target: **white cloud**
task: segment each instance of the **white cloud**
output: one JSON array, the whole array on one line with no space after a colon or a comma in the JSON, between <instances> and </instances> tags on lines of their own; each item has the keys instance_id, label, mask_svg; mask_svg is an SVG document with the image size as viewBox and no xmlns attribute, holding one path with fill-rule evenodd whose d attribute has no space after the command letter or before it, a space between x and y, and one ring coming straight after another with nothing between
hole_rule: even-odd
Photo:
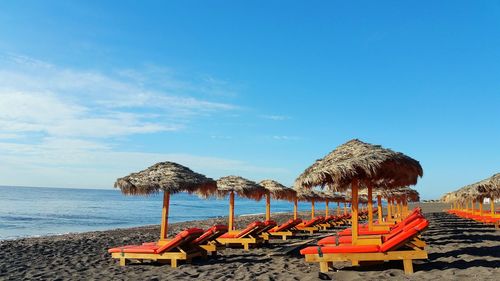
<instances>
[{"instance_id":1,"label":"white cloud","mask_svg":"<svg viewBox=\"0 0 500 281\"><path fill-rule=\"evenodd\" d=\"M236 109L234 105L204 100L193 96L198 91L205 90L204 85L198 85L172 77L172 72L156 67L147 67L144 73L133 70L125 70L106 75L97 71L79 70L60 67L31 58L9 54L0 59L0 134L7 135L36 132L54 136L104 138L137 134L179 130L185 127L194 117ZM162 82L149 82L154 79Z\"/></svg>"},{"instance_id":2,"label":"white cloud","mask_svg":"<svg viewBox=\"0 0 500 281\"><path fill-rule=\"evenodd\" d=\"M131 135L181 130L204 116L227 111L234 111L240 107L228 103L207 100L202 97L215 97L234 96L228 82L208 76L197 81L176 78L173 70L149 65L140 70L119 70L105 74L98 71L67 68L23 56L0 54L0 156L0 184L75 187L110 187L116 178L141 169L159 161L175 161L214 178L230 174L238 174L256 180L266 177L280 179L290 177L287 170L250 164L244 161L186 154L130 152L117 151L116 141ZM215 135L211 138L229 139L232 137Z\"/></svg>"},{"instance_id":3,"label":"white cloud","mask_svg":"<svg viewBox=\"0 0 500 281\"><path fill-rule=\"evenodd\" d=\"M290 119L290 117L289 116L279 115L260 115L259 117L266 119L277 121L281 121Z\"/></svg>"},{"instance_id":4,"label":"white cloud","mask_svg":"<svg viewBox=\"0 0 500 281\"><path fill-rule=\"evenodd\" d=\"M294 136L278 135L274 135L276 136L272 136L272 139L277 140L283 140L287 141L292 140L298 140L301 138Z\"/></svg>"}]
</instances>

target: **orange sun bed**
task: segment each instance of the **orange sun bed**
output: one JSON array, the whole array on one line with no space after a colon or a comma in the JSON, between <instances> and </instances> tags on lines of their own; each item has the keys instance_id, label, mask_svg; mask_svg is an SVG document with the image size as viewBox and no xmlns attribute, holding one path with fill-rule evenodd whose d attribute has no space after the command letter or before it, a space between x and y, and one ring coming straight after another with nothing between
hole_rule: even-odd
<instances>
[{"instance_id":1,"label":"orange sun bed","mask_svg":"<svg viewBox=\"0 0 500 281\"><path fill-rule=\"evenodd\" d=\"M413 268L412 261L415 259L427 259L428 256L426 251L413 244L412 240L428 227L429 223L427 220L423 220L417 226L405 229L384 242L380 245L351 245L329 246L313 246L302 249L300 253L305 256L306 262L319 262L321 272L327 272L331 263L338 262L351 261L353 265L357 265L361 262L376 261L402 260L405 273L409 274L413 273Z\"/></svg>"},{"instance_id":2,"label":"orange sun bed","mask_svg":"<svg viewBox=\"0 0 500 281\"><path fill-rule=\"evenodd\" d=\"M173 268L177 267L177 261L182 260L189 261L192 257L203 256L203 251L196 245L192 242L203 234L203 230L196 228L189 228L176 235L174 239L157 243L146 243L142 245L131 245L113 248L109 249L108 252L112 254L112 258L120 259L120 265L125 266L129 260L135 260L170 261Z\"/></svg>"}]
</instances>

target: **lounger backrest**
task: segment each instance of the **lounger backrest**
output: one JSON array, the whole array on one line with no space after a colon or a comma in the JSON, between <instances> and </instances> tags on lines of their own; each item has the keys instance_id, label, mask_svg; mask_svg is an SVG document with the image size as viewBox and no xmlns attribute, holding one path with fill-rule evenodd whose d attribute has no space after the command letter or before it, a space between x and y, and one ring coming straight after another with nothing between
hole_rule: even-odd
<instances>
[{"instance_id":1,"label":"lounger backrest","mask_svg":"<svg viewBox=\"0 0 500 281\"><path fill-rule=\"evenodd\" d=\"M423 217L420 213L416 212L407 217L402 221L391 227L391 229L402 229L402 228L410 223L415 220Z\"/></svg>"},{"instance_id":2,"label":"lounger backrest","mask_svg":"<svg viewBox=\"0 0 500 281\"><path fill-rule=\"evenodd\" d=\"M238 233L235 237L235 238L239 238L250 235L255 234L255 232L259 230L263 227L264 227L263 223L258 221L254 221L256 222L251 223L244 229Z\"/></svg>"},{"instance_id":3,"label":"lounger backrest","mask_svg":"<svg viewBox=\"0 0 500 281\"><path fill-rule=\"evenodd\" d=\"M206 244L207 242L215 240L220 236L228 231L228 227L225 225L214 225L209 229L204 232L201 236L194 240L194 243L200 245Z\"/></svg>"},{"instance_id":4,"label":"lounger backrest","mask_svg":"<svg viewBox=\"0 0 500 281\"><path fill-rule=\"evenodd\" d=\"M404 245L408 240L412 239L416 236L418 235L418 231L414 228L411 228L405 231L402 231L390 239L385 241L380 247L380 251L383 252L392 251L390 250L395 250Z\"/></svg>"},{"instance_id":5,"label":"lounger backrest","mask_svg":"<svg viewBox=\"0 0 500 281\"><path fill-rule=\"evenodd\" d=\"M168 251L176 247L182 246L192 242L194 240L203 234L203 230L198 228L189 228L177 234L175 238L164 245L156 249L155 253L160 254L166 251Z\"/></svg>"},{"instance_id":6,"label":"lounger backrest","mask_svg":"<svg viewBox=\"0 0 500 281\"><path fill-rule=\"evenodd\" d=\"M429 225L429 221L425 219L422 219L424 220L419 223L419 224L415 226L415 229L419 232L421 232L425 230Z\"/></svg>"},{"instance_id":7,"label":"lounger backrest","mask_svg":"<svg viewBox=\"0 0 500 281\"><path fill-rule=\"evenodd\" d=\"M291 219L286 222L280 225L272 230L274 232L278 232L286 230L294 226L295 220L293 219Z\"/></svg>"},{"instance_id":8,"label":"lounger backrest","mask_svg":"<svg viewBox=\"0 0 500 281\"><path fill-rule=\"evenodd\" d=\"M391 230L389 234L384 237L384 241L391 239L403 231L407 231L408 229L416 227L418 224L425 220L426 219L420 218L414 220L404 227L403 227L396 229Z\"/></svg>"},{"instance_id":9,"label":"lounger backrest","mask_svg":"<svg viewBox=\"0 0 500 281\"><path fill-rule=\"evenodd\" d=\"M264 222L264 226L255 234L260 234L268 231L276 226L278 224L274 221L272 220L268 220Z\"/></svg>"},{"instance_id":10,"label":"lounger backrest","mask_svg":"<svg viewBox=\"0 0 500 281\"><path fill-rule=\"evenodd\" d=\"M304 222L303 226L306 227L312 226L316 224L321 220L322 220L322 217L316 217L308 221Z\"/></svg>"}]
</instances>

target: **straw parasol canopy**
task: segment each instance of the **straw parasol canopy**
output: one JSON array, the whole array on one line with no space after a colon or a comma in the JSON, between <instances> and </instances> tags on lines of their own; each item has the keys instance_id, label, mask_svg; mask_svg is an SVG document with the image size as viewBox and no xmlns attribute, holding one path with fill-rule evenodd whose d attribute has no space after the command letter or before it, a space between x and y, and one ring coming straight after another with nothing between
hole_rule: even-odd
<instances>
[{"instance_id":1,"label":"straw parasol canopy","mask_svg":"<svg viewBox=\"0 0 500 281\"><path fill-rule=\"evenodd\" d=\"M491 192L493 196L497 198L500 197L500 173L496 173L498 174L493 175L489 180L491 184Z\"/></svg>"},{"instance_id":2,"label":"straw parasol canopy","mask_svg":"<svg viewBox=\"0 0 500 281\"><path fill-rule=\"evenodd\" d=\"M296 191L290 188L285 186L278 182L274 180L271 180L267 179L260 182L259 181L259 185L265 188L273 199L278 200L285 200L292 201L293 199L296 195Z\"/></svg>"},{"instance_id":3,"label":"straw parasol canopy","mask_svg":"<svg viewBox=\"0 0 500 281\"><path fill-rule=\"evenodd\" d=\"M146 169L136 173L131 173L130 175L117 179L114 185L115 188L119 188L123 194L130 195L144 195L155 194L164 191L172 194L184 191L190 193L197 192L205 194L210 194L216 191L216 185L214 180L203 175L195 172L185 166L172 162L160 162Z\"/></svg>"},{"instance_id":4,"label":"straw parasol canopy","mask_svg":"<svg viewBox=\"0 0 500 281\"><path fill-rule=\"evenodd\" d=\"M172 162L160 162L142 171L117 179L114 185L115 188L119 188L125 195L146 195L158 193L164 191L163 202L162 217L160 235L160 240L165 240L167 237L169 200L170 202L170 194L176 193L184 191L190 193L195 192L206 195L216 192L216 183L213 179L205 177L204 175L197 173L182 165Z\"/></svg>"},{"instance_id":5,"label":"straw parasol canopy","mask_svg":"<svg viewBox=\"0 0 500 281\"><path fill-rule=\"evenodd\" d=\"M238 196L256 200L261 200L266 193L266 189L260 185L252 181L239 176L227 176L219 178L216 182L217 182L217 196L222 198L228 195L232 192L238 195Z\"/></svg>"},{"instance_id":6,"label":"straw parasol canopy","mask_svg":"<svg viewBox=\"0 0 500 281\"><path fill-rule=\"evenodd\" d=\"M295 181L295 187L299 188L303 187L310 188L314 186L324 186L327 184L339 191L348 189L353 179L379 184L383 183L385 188L392 188L416 184L418 177L423 176L423 169L418 161L401 153L384 148L379 145L374 145L363 142L357 139L354 139L338 147L327 155L322 159L318 160L301 174Z\"/></svg>"},{"instance_id":7,"label":"straw parasol canopy","mask_svg":"<svg viewBox=\"0 0 500 281\"><path fill-rule=\"evenodd\" d=\"M258 184L263 187L267 190L266 195L266 220L270 220L270 201L271 197L277 200L286 200L291 201L295 198L296 192L292 189L285 186L276 181L267 179L269 180L263 180Z\"/></svg>"},{"instance_id":8,"label":"straw parasol canopy","mask_svg":"<svg viewBox=\"0 0 500 281\"><path fill-rule=\"evenodd\" d=\"M336 191L341 191L352 190L352 215L353 235L352 244L356 245L358 235L357 231L358 211L358 193L359 183L365 184L368 189L368 201L372 202L372 187L376 187L387 189L416 184L419 177L423 176L423 169L418 161L401 153L384 148L379 145L374 145L363 142L357 139L353 139L335 149L323 158L319 160L309 167L295 180L295 189L306 188L311 188L315 186L327 187ZM373 212L371 207L369 207L369 229L373 229Z\"/></svg>"},{"instance_id":9,"label":"straw parasol canopy","mask_svg":"<svg viewBox=\"0 0 500 281\"><path fill-rule=\"evenodd\" d=\"M234 199L236 193L239 197L243 197L256 200L261 200L264 195L266 194L267 190L263 187L256 183L252 181L239 176L226 176L218 179L217 182L217 195L219 198L223 198L229 195L229 209L228 228L233 231L234 227Z\"/></svg>"}]
</instances>

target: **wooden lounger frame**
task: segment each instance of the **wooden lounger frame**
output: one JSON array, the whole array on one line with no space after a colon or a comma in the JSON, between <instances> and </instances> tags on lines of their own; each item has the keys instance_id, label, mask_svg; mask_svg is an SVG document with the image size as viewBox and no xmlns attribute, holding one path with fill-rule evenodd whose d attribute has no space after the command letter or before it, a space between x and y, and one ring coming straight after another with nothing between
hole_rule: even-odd
<instances>
[{"instance_id":1,"label":"wooden lounger frame","mask_svg":"<svg viewBox=\"0 0 500 281\"><path fill-rule=\"evenodd\" d=\"M286 241L288 237L296 236L294 235L296 234L292 231L280 231L278 232L270 232L266 233L266 235L273 236L281 236L282 240Z\"/></svg>"},{"instance_id":2,"label":"wooden lounger frame","mask_svg":"<svg viewBox=\"0 0 500 281\"><path fill-rule=\"evenodd\" d=\"M177 247L175 248L178 251L170 251L159 254L147 253L126 253L120 252L112 253L112 258L119 259L120 266L125 266L129 260L137 260L142 262L144 260L150 260L159 262L163 263L169 261L172 268L177 268L179 260L184 261L187 263L191 262L192 258L197 257L207 257L205 252L195 248L188 250Z\"/></svg>"},{"instance_id":3,"label":"wooden lounger frame","mask_svg":"<svg viewBox=\"0 0 500 281\"><path fill-rule=\"evenodd\" d=\"M265 241L264 240L263 238L259 236L248 235L243 237L237 238L217 238L218 242L226 245L227 246L238 245L242 245L244 250L248 251L251 245L253 246L261 244ZM236 231L231 231L228 233L239 233L240 231L238 230Z\"/></svg>"},{"instance_id":4,"label":"wooden lounger frame","mask_svg":"<svg viewBox=\"0 0 500 281\"><path fill-rule=\"evenodd\" d=\"M418 259L427 259L428 255L427 252L411 242L410 242L405 245L413 249L411 250L397 250L385 252L363 253L336 253L314 254L306 254L305 257L306 262L318 262L320 266L320 271L324 273L328 272L330 264L333 268L333 262L341 262L350 261L354 267L360 264L360 262L379 261L402 260L405 274L413 274L413 260Z\"/></svg>"},{"instance_id":5,"label":"wooden lounger frame","mask_svg":"<svg viewBox=\"0 0 500 281\"><path fill-rule=\"evenodd\" d=\"M296 228L297 230L309 232L309 234L314 234L314 232L316 232L320 230L321 229L317 226L311 226L307 227L301 226L296 226Z\"/></svg>"},{"instance_id":6,"label":"wooden lounger frame","mask_svg":"<svg viewBox=\"0 0 500 281\"><path fill-rule=\"evenodd\" d=\"M223 250L225 247L225 245L215 240L211 241L210 241L206 244L199 245L199 247L203 249L206 253L208 255L215 256L217 255L217 251Z\"/></svg>"}]
</instances>

